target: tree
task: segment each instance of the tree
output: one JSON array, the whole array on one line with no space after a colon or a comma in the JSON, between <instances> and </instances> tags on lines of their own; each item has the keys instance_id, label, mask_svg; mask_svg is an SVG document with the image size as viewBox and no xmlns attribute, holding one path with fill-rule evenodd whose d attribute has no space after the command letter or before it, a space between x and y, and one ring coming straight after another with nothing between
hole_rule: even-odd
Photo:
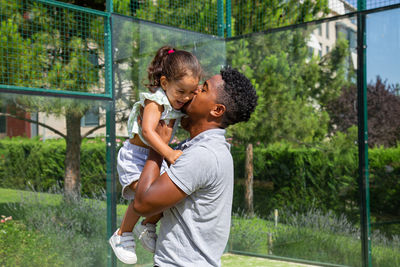
<instances>
[{"instance_id":1,"label":"tree","mask_svg":"<svg viewBox=\"0 0 400 267\"><path fill-rule=\"evenodd\" d=\"M324 107L328 100L338 96L343 85L347 83L345 58L348 52L348 45L346 40L342 39L337 40L336 46L331 52L322 58L309 56L306 42L311 30L307 29L296 29L298 30L283 31L271 34L253 36L248 38L230 42L227 45L229 63L243 72L252 79L259 97L259 102L255 112L248 123L236 125L230 128L230 134L235 138L247 142L260 142L268 144L285 140L295 145L308 144L319 142L327 136L329 117Z\"/></svg>"},{"instance_id":2,"label":"tree","mask_svg":"<svg viewBox=\"0 0 400 267\"><path fill-rule=\"evenodd\" d=\"M305 27L264 34L257 34L238 40L227 41L228 63L237 68L252 80L259 96L258 105L249 122L235 125L228 129L228 133L235 140L245 144L247 150L255 143L262 143L266 145L283 141L289 143L293 146L313 145L321 142L326 138L328 131L329 116L325 108L326 103L331 99L338 96L343 85L349 82L346 71L346 58L349 53L347 40L339 36L335 46L330 53L322 57L311 56L308 51L307 42L314 27ZM236 27L243 32L248 31L253 32L255 28L244 28ZM302 17L297 17L298 21L310 19L309 15ZM274 22L278 25L282 25L278 15ZM257 27L256 20L252 20L254 24L250 23L245 25ZM290 5L283 12L290 12ZM267 24L272 27L273 23ZM251 190L247 187L246 192ZM276 15L276 10L272 10ZM247 10L242 11L246 14Z\"/></svg>"},{"instance_id":3,"label":"tree","mask_svg":"<svg viewBox=\"0 0 400 267\"><path fill-rule=\"evenodd\" d=\"M264 31L268 29L297 24L313 20L325 15L329 12L327 0L318 0L314 1L310 0L301 1L295 0L284 1L280 0L272 0L268 1L258 0L233 0L232 3L233 16L232 21L233 27L232 25L233 36L239 36L245 34Z\"/></svg>"},{"instance_id":4,"label":"tree","mask_svg":"<svg viewBox=\"0 0 400 267\"><path fill-rule=\"evenodd\" d=\"M91 59L99 57L104 63L104 53L103 49L104 43L103 20L99 17L87 15L67 9L62 9L34 2L29 2L22 8L22 2L1 1L1 10L11 10L2 22L0 28L2 46L0 48L0 74L3 79L2 83L11 85L20 86L95 93L101 92L104 84L104 68ZM93 102L68 99L17 96L3 98L3 102L10 101L27 112L41 112L65 117L67 133L63 134L51 127L42 123L41 125L57 133L66 140L65 178L64 187L66 196L80 195L80 145L83 138L98 128L94 129L82 136L80 131L81 119L88 110L93 107ZM5 115L16 117L14 113Z\"/></svg>"},{"instance_id":5,"label":"tree","mask_svg":"<svg viewBox=\"0 0 400 267\"><path fill-rule=\"evenodd\" d=\"M305 44L311 30L295 30L290 33L284 32L256 36L226 43L229 64L237 67L253 80L260 97L258 108L247 126L240 125L230 128L230 134L245 142L260 140L269 143L285 139L298 143L319 141L325 136L328 118L322 105L339 91L343 74L342 59L347 42L338 42L337 48L331 52L332 58L308 58ZM0 0L2 15L0 42L0 69L3 84L21 86L96 93L104 89L104 20L100 17L36 2L25 3ZM122 45L116 55L116 97L123 91L123 82L127 80L134 81L131 85L132 93L128 98L122 100L121 109L128 110L140 85L145 73L145 69L158 47L165 44L177 45L181 48L198 52L200 62L213 74L218 72L221 65L225 63L225 41L193 33L176 31L175 34L165 34L165 28L129 22L122 25L123 33L114 35ZM65 185L67 194L76 194L79 190L79 151L81 141L86 135L80 134L80 119L94 103L67 99L58 99L34 97L17 97L9 100L27 111L51 113L66 118L67 131L65 135L58 132L67 142ZM167 22L174 26L206 33L216 33L216 17L212 15L215 23L205 23L216 10L216 0L202 2L190 1L178 5L173 1L150 1L137 6L135 1L119 0L114 3L117 12L131 12L134 4L136 17L158 22ZM254 1L242 8L243 12L259 19L249 22L249 29L254 30L262 15L258 10L263 10L264 14L274 14L270 27L284 25L280 18L284 16L292 18L292 22L306 21L325 12L326 5L324 1L298 3L298 1L278 2L268 5L262 1ZM104 1L94 0L85 2L89 7L104 9ZM116 112L122 119L126 119L125 112ZM234 17L234 25L239 25L238 18ZM68 4L78 2L74 0L67 0ZM236 34L247 32L237 29ZM253 8L262 5L265 9ZM130 67L123 68L124 63Z\"/></svg>"},{"instance_id":6,"label":"tree","mask_svg":"<svg viewBox=\"0 0 400 267\"><path fill-rule=\"evenodd\" d=\"M368 141L369 147L382 146L389 147L396 146L400 137L400 85L387 84L387 81L383 81L381 77L377 76L376 81L368 83L367 90L368 122ZM331 100L327 106L331 119L331 124L336 127L330 130L333 133L340 131L345 132L352 126L357 124L357 87L354 85L343 88L341 95L337 98Z\"/></svg>"}]
</instances>

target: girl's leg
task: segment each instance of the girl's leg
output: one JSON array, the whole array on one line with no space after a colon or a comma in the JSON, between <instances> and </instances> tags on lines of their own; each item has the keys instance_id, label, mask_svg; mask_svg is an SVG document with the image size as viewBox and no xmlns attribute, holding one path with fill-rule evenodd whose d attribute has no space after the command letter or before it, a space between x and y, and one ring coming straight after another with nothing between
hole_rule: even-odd
<instances>
[{"instance_id":1,"label":"girl's leg","mask_svg":"<svg viewBox=\"0 0 400 267\"><path fill-rule=\"evenodd\" d=\"M137 222L140 216L135 213L133 209L133 200L129 205L126 211L120 227L117 232L116 232L110 237L109 242L115 254L119 260L126 264L135 264L137 261L137 256L135 250L135 242L132 230Z\"/></svg>"},{"instance_id":2,"label":"girl's leg","mask_svg":"<svg viewBox=\"0 0 400 267\"><path fill-rule=\"evenodd\" d=\"M131 232L138 221L140 217L140 216L135 213L133 209L133 200L129 205L126 211L120 227L118 233L118 235L122 235L122 233L127 232Z\"/></svg>"},{"instance_id":3,"label":"girl's leg","mask_svg":"<svg viewBox=\"0 0 400 267\"><path fill-rule=\"evenodd\" d=\"M146 219L142 221L143 226L144 225L148 223L155 224L161 219L162 215L162 213L160 213L155 215L154 215L150 217L144 218Z\"/></svg>"},{"instance_id":4,"label":"girl's leg","mask_svg":"<svg viewBox=\"0 0 400 267\"><path fill-rule=\"evenodd\" d=\"M118 235L122 235L122 233L127 232L132 232L134 227L138 221L140 217L140 215L136 214L133 209L133 201L131 201L126 211L120 227L118 233ZM130 185L128 186L134 191L135 191L137 183L137 182L138 181L134 182Z\"/></svg>"}]
</instances>

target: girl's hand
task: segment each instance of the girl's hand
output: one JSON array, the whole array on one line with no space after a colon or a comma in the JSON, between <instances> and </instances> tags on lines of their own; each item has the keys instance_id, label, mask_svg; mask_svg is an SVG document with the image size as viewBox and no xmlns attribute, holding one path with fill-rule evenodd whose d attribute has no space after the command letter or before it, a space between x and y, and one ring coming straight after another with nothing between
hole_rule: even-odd
<instances>
[{"instance_id":1,"label":"girl's hand","mask_svg":"<svg viewBox=\"0 0 400 267\"><path fill-rule=\"evenodd\" d=\"M183 154L183 151L179 150L172 150L167 157L164 158L171 164L174 164L177 159Z\"/></svg>"}]
</instances>

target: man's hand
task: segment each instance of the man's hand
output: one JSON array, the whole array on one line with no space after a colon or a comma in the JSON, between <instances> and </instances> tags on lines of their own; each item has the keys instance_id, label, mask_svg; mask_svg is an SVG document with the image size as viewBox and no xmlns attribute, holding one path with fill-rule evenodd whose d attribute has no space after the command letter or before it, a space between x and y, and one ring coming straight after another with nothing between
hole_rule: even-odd
<instances>
[{"instance_id":1,"label":"man's hand","mask_svg":"<svg viewBox=\"0 0 400 267\"><path fill-rule=\"evenodd\" d=\"M173 128L175 121L175 119L171 119L169 123L170 124L166 124L164 120L160 120L157 126L156 131L156 132L166 144L168 144L172 136Z\"/></svg>"},{"instance_id":2,"label":"man's hand","mask_svg":"<svg viewBox=\"0 0 400 267\"><path fill-rule=\"evenodd\" d=\"M162 120L160 120L157 126L156 131L165 143L168 144L171 138L173 130L173 126L174 126L176 120L175 119L171 119L168 125ZM139 114L137 118L137 121L140 126L142 125L143 109L141 106Z\"/></svg>"}]
</instances>

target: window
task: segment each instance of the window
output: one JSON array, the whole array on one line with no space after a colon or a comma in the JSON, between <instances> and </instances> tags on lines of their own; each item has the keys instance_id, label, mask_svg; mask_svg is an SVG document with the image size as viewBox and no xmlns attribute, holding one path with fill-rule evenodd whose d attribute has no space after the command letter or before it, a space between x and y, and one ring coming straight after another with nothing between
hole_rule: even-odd
<instances>
[{"instance_id":1,"label":"window","mask_svg":"<svg viewBox=\"0 0 400 267\"><path fill-rule=\"evenodd\" d=\"M314 49L312 47L308 47L308 57L311 58L312 58L314 53Z\"/></svg>"},{"instance_id":2,"label":"window","mask_svg":"<svg viewBox=\"0 0 400 267\"><path fill-rule=\"evenodd\" d=\"M350 29L348 29L348 34L349 44L350 48L354 51L356 51L357 43L357 34L354 30Z\"/></svg>"},{"instance_id":3,"label":"window","mask_svg":"<svg viewBox=\"0 0 400 267\"><path fill-rule=\"evenodd\" d=\"M0 115L0 133L6 133L6 116L4 116ZM6 111L6 107L1 106L0 108L0 112L3 113L7 112Z\"/></svg>"},{"instance_id":4,"label":"window","mask_svg":"<svg viewBox=\"0 0 400 267\"><path fill-rule=\"evenodd\" d=\"M98 107L93 107L85 113L85 115L81 120L81 125L82 127L89 126L98 126L99 124L99 112Z\"/></svg>"},{"instance_id":5,"label":"window","mask_svg":"<svg viewBox=\"0 0 400 267\"><path fill-rule=\"evenodd\" d=\"M329 46L326 46L326 54L328 54L330 50Z\"/></svg>"},{"instance_id":6,"label":"window","mask_svg":"<svg viewBox=\"0 0 400 267\"><path fill-rule=\"evenodd\" d=\"M329 22L327 22L326 25L326 38L329 39Z\"/></svg>"},{"instance_id":7,"label":"window","mask_svg":"<svg viewBox=\"0 0 400 267\"><path fill-rule=\"evenodd\" d=\"M94 66L98 66L99 64L99 60L98 56L94 51L90 50L88 57L88 61L94 65Z\"/></svg>"},{"instance_id":8,"label":"window","mask_svg":"<svg viewBox=\"0 0 400 267\"><path fill-rule=\"evenodd\" d=\"M320 23L318 26L318 33L321 37L322 35L322 27Z\"/></svg>"},{"instance_id":9,"label":"window","mask_svg":"<svg viewBox=\"0 0 400 267\"><path fill-rule=\"evenodd\" d=\"M31 137L39 136L38 135L39 129L39 125L35 123L32 123L30 124L31 128ZM38 112L31 112L31 119L35 121L39 121L38 114Z\"/></svg>"},{"instance_id":10,"label":"window","mask_svg":"<svg viewBox=\"0 0 400 267\"><path fill-rule=\"evenodd\" d=\"M323 48L322 43L319 43L320 48L318 50L318 54L321 59L322 56L322 50Z\"/></svg>"}]
</instances>

